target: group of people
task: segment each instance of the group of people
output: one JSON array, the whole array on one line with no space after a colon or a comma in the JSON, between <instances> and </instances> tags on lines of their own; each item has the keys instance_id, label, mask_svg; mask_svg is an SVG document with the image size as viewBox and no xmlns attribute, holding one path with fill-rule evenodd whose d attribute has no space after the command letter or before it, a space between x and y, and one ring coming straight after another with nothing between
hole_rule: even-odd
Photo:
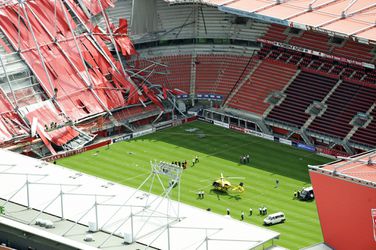
<instances>
[{"instance_id":1,"label":"group of people","mask_svg":"<svg viewBox=\"0 0 376 250\"><path fill-rule=\"evenodd\" d=\"M260 215L266 215L267 213L267 208L264 206L263 206L259 208L259 211ZM245 216L245 212L243 211L242 210L240 216L241 220L244 220ZM253 213L253 209L251 207L249 210L249 216L251 217ZM226 211L226 215L230 216L230 208L227 208Z\"/></svg>"},{"instance_id":2,"label":"group of people","mask_svg":"<svg viewBox=\"0 0 376 250\"><path fill-rule=\"evenodd\" d=\"M250 158L249 154L245 155L240 156L240 162L241 164L245 164L250 162Z\"/></svg>"},{"instance_id":3,"label":"group of people","mask_svg":"<svg viewBox=\"0 0 376 250\"><path fill-rule=\"evenodd\" d=\"M186 164L188 164L186 160L184 161L172 161L171 164L178 165L176 166L183 167L183 169L185 169L189 166ZM198 156L194 156L196 157L192 159L192 167L199 162L199 160Z\"/></svg>"},{"instance_id":4,"label":"group of people","mask_svg":"<svg viewBox=\"0 0 376 250\"><path fill-rule=\"evenodd\" d=\"M241 220L244 220L245 216L245 215L244 211L241 211ZM228 207L226 210L226 215L230 216L230 210ZM249 216L252 216L252 213L253 211L251 207L249 210Z\"/></svg>"},{"instance_id":5,"label":"group of people","mask_svg":"<svg viewBox=\"0 0 376 250\"><path fill-rule=\"evenodd\" d=\"M46 131L55 129L59 126L58 125L56 122L52 122L51 121L50 126L49 128L47 124L45 124L45 129Z\"/></svg>"},{"instance_id":6,"label":"group of people","mask_svg":"<svg viewBox=\"0 0 376 250\"><path fill-rule=\"evenodd\" d=\"M186 169L187 167L187 162L186 159L183 163L183 161L174 161L170 164L178 165L176 166L183 167L183 169Z\"/></svg>"},{"instance_id":7,"label":"group of people","mask_svg":"<svg viewBox=\"0 0 376 250\"><path fill-rule=\"evenodd\" d=\"M195 164L199 162L199 159L197 155L196 157L192 159L192 167L196 165Z\"/></svg>"},{"instance_id":8,"label":"group of people","mask_svg":"<svg viewBox=\"0 0 376 250\"><path fill-rule=\"evenodd\" d=\"M259 214L262 215L266 215L267 213L267 209L264 205L263 207L260 207L259 210Z\"/></svg>"},{"instance_id":9,"label":"group of people","mask_svg":"<svg viewBox=\"0 0 376 250\"><path fill-rule=\"evenodd\" d=\"M297 199L300 195L300 191L296 191L295 193L294 191L294 199Z\"/></svg>"},{"instance_id":10,"label":"group of people","mask_svg":"<svg viewBox=\"0 0 376 250\"><path fill-rule=\"evenodd\" d=\"M199 199L204 199L205 192L203 191L198 191L197 194Z\"/></svg>"}]
</instances>

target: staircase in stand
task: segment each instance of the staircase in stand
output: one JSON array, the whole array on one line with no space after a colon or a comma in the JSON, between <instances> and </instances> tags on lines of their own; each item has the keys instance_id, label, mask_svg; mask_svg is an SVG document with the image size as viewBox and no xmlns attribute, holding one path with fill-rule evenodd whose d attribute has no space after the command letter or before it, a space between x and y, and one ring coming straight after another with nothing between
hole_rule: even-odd
<instances>
[{"instance_id":1,"label":"staircase in stand","mask_svg":"<svg viewBox=\"0 0 376 250\"><path fill-rule=\"evenodd\" d=\"M191 67L190 84L190 95L192 99L192 101L195 97L195 93L196 75L196 63L197 55L195 54L192 55Z\"/></svg>"},{"instance_id":2,"label":"staircase in stand","mask_svg":"<svg viewBox=\"0 0 376 250\"><path fill-rule=\"evenodd\" d=\"M298 69L281 91L283 94L285 91L295 79L300 73L301 71L302 70ZM268 115L276 105L272 105L272 103L265 111L263 115L264 118L268 116Z\"/></svg>"},{"instance_id":3,"label":"staircase in stand","mask_svg":"<svg viewBox=\"0 0 376 250\"><path fill-rule=\"evenodd\" d=\"M354 126L350 132L349 132L345 138L345 140L349 140L357 131L360 127L358 126ZM370 115L375 108L376 107L376 103L372 103L374 104L370 107L366 113L368 115ZM363 127L366 128L368 124L368 123ZM369 122L370 124L370 121Z\"/></svg>"},{"instance_id":4,"label":"staircase in stand","mask_svg":"<svg viewBox=\"0 0 376 250\"><path fill-rule=\"evenodd\" d=\"M329 98L335 91L342 82L341 78L333 87L329 93L328 91L328 93L325 97L321 102L321 103L325 104L325 103ZM318 115L311 115L311 116L305 123L302 127L302 128L306 129L314 120L317 116Z\"/></svg>"}]
</instances>

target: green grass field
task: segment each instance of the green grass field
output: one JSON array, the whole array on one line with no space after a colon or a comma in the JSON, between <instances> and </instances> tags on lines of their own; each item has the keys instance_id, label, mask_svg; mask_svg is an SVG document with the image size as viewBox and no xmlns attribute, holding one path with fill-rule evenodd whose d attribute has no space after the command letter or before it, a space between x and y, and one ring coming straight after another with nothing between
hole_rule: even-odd
<instances>
[{"instance_id":1,"label":"green grass field","mask_svg":"<svg viewBox=\"0 0 376 250\"><path fill-rule=\"evenodd\" d=\"M286 216L286 222L268 228L282 233L276 244L291 249L298 249L322 241L322 235L315 202L303 202L293 199L293 192L302 187L309 185L308 164L321 164L329 161L328 159L288 146L232 131L202 122L193 122L182 126L168 129L136 139L111 145L110 149L102 148L71 157L59 160L58 164L80 171L136 188L150 174L150 160L158 160L170 162L188 160L189 166L183 173L181 183L181 202L205 209L210 208L214 213L225 214L226 208L230 208L232 217L239 220L242 209L246 213L245 222L261 226L265 216L258 215L258 208L264 204L268 209L268 214L283 211ZM237 176L244 177L246 191L242 193L219 194L211 191L211 183L220 176L221 172L226 176ZM239 156L250 153L251 162L247 164L239 164ZM199 199L195 193L200 190L205 190L205 199ZM198 154L200 162L191 168L192 160ZM187 128L198 128L196 132L186 132ZM253 216L248 216L249 208L253 208ZM279 187L275 187L275 180L279 179ZM157 194L161 192L161 188L153 189ZM233 184L237 185L240 180L232 180ZM205 134L205 138L200 138L199 134Z\"/></svg>"}]
</instances>

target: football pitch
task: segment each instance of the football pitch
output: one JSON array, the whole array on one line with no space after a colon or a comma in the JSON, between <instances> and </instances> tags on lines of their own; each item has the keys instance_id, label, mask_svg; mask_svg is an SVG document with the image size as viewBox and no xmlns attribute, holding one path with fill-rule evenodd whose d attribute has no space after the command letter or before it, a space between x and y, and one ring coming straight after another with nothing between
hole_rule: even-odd
<instances>
[{"instance_id":1,"label":"football pitch","mask_svg":"<svg viewBox=\"0 0 376 250\"><path fill-rule=\"evenodd\" d=\"M308 164L317 165L325 163L331 160L316 155L312 153L256 137L243 134L203 122L197 121L177 127L171 128L131 140L112 144L109 148L105 147L60 160L57 164L132 187L138 187L150 173L150 161L154 160L167 162L188 161L188 168L184 170L181 180L181 194L180 199L184 203L205 209L210 208L212 212L225 215L228 207L233 218L240 220L241 211L245 212L245 221L262 227L265 216L258 215L258 207L266 206L269 214L281 211L285 213L287 222L267 227L282 234L276 244L291 249L297 249L323 241L315 202L304 202L293 199L293 192L305 186L309 186ZM240 181L244 183L245 189L243 193L231 192L227 194L213 192L212 184L221 174L225 176L239 177L243 179L228 179L235 187ZM240 164L240 156L250 154L250 163ZM205 192L205 199L199 199L196 193L201 190ZM162 187L155 186L154 190L156 194L162 193ZM199 162L192 167L192 158L199 157ZM249 216L249 209L253 208L253 215ZM280 181L277 188L276 180ZM147 185L144 191L148 191Z\"/></svg>"}]
</instances>

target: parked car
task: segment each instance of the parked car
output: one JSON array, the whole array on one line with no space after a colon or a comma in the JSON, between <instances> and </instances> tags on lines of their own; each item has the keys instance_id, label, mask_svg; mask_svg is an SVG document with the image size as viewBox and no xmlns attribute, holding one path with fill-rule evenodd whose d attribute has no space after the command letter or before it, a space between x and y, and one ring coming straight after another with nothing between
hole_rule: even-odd
<instances>
[{"instance_id":1,"label":"parked car","mask_svg":"<svg viewBox=\"0 0 376 250\"><path fill-rule=\"evenodd\" d=\"M314 195L312 185L311 187L303 188L299 193L299 197L298 195L299 200L307 201L308 200L312 200L314 199Z\"/></svg>"},{"instance_id":2,"label":"parked car","mask_svg":"<svg viewBox=\"0 0 376 250\"><path fill-rule=\"evenodd\" d=\"M282 223L286 220L285 216L283 212L276 212L278 213L271 214L267 216L264 220L264 224L267 225L272 225L280 223Z\"/></svg>"}]
</instances>

